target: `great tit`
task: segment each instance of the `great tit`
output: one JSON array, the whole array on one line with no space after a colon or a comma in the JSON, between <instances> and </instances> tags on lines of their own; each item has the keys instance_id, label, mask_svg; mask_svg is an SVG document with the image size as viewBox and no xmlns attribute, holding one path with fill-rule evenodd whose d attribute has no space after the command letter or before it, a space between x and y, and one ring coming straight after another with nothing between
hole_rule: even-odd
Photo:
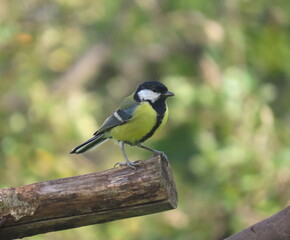
<instances>
[{"instance_id":1,"label":"great tit","mask_svg":"<svg viewBox=\"0 0 290 240\"><path fill-rule=\"evenodd\" d=\"M70 154L79 154L92 149L100 145L110 139L113 139L117 141L122 151L125 158L126 163L116 163L120 165L126 165L131 168L135 169L138 164L137 162L130 162L124 148L124 144L135 146L148 150L154 153L154 155L163 154L163 152L142 145L143 142L152 136L164 126L168 118L168 108L166 102L167 97L174 96L174 93L170 92L164 84L156 81L148 81L150 82L145 82L139 85L134 93L121 102L121 103L115 112L104 121L99 130L95 132L93 137L71 150Z\"/></svg>"}]
</instances>

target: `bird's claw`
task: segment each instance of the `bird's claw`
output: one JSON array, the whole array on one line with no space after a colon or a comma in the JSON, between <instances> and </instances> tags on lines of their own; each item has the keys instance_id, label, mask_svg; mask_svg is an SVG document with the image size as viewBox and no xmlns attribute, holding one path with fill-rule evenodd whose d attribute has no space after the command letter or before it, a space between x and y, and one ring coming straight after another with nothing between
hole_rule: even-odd
<instances>
[{"instance_id":1,"label":"bird's claw","mask_svg":"<svg viewBox=\"0 0 290 240\"><path fill-rule=\"evenodd\" d=\"M120 166L126 166L128 164L121 162L117 162L114 166L114 168L119 165Z\"/></svg>"},{"instance_id":2,"label":"bird's claw","mask_svg":"<svg viewBox=\"0 0 290 240\"><path fill-rule=\"evenodd\" d=\"M121 162L117 162L114 166L114 168L119 165L120 166L127 166L132 169L135 170L136 170L136 166L140 165L141 162L140 161L136 161L134 162L127 162L129 163L125 162L127 163Z\"/></svg>"},{"instance_id":3,"label":"bird's claw","mask_svg":"<svg viewBox=\"0 0 290 240\"><path fill-rule=\"evenodd\" d=\"M135 166L144 165L145 165L144 161L140 160L136 160L134 163Z\"/></svg>"},{"instance_id":4,"label":"bird's claw","mask_svg":"<svg viewBox=\"0 0 290 240\"><path fill-rule=\"evenodd\" d=\"M154 151L154 156L155 156L159 155L163 161L164 159L168 167L169 161L167 155L162 151L156 151L155 153Z\"/></svg>"}]
</instances>

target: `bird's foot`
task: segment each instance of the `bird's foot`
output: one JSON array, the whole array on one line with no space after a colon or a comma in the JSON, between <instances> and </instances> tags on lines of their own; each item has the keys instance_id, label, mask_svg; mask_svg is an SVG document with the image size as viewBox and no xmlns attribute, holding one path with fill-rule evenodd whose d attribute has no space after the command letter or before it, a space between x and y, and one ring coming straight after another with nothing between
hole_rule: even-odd
<instances>
[{"instance_id":1,"label":"bird's foot","mask_svg":"<svg viewBox=\"0 0 290 240\"><path fill-rule=\"evenodd\" d=\"M135 162L134 160L134 164L136 164L136 166L145 165L144 161L140 160L136 160Z\"/></svg>"},{"instance_id":2,"label":"bird's foot","mask_svg":"<svg viewBox=\"0 0 290 240\"><path fill-rule=\"evenodd\" d=\"M0 220L0 228L3 227L7 220L8 220L8 216L3 216Z\"/></svg>"},{"instance_id":3,"label":"bird's foot","mask_svg":"<svg viewBox=\"0 0 290 240\"><path fill-rule=\"evenodd\" d=\"M141 164L141 162L139 159L138 161L132 162L129 161L124 163L125 162L118 162L113 166L115 167L119 165L120 166L127 166L132 169L135 170L136 170L136 167Z\"/></svg>"},{"instance_id":4,"label":"bird's foot","mask_svg":"<svg viewBox=\"0 0 290 240\"><path fill-rule=\"evenodd\" d=\"M162 151L154 150L154 156L155 156L159 155L163 161L164 159L168 167L169 161L167 155Z\"/></svg>"}]
</instances>

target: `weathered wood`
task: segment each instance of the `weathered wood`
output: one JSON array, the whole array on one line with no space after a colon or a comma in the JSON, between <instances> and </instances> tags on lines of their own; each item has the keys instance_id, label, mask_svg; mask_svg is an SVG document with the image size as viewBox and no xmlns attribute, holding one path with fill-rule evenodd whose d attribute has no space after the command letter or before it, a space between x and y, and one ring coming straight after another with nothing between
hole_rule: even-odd
<instances>
[{"instance_id":1,"label":"weathered wood","mask_svg":"<svg viewBox=\"0 0 290 240\"><path fill-rule=\"evenodd\" d=\"M288 206L288 207L266 219L262 220L264 221L259 222L248 228L225 239L226 240L282 240L289 240L290 238L290 206Z\"/></svg>"},{"instance_id":2,"label":"weathered wood","mask_svg":"<svg viewBox=\"0 0 290 240\"><path fill-rule=\"evenodd\" d=\"M51 231L55 231L111 221L126 218L159 212L176 208L177 206L177 195L175 186L170 167L167 162L159 157L155 157L143 162L134 170L127 167L120 167L85 175L36 183L24 186L16 187L5 189L0 189L0 219L6 215L8 218L0 229L0 240L9 239L21 238Z\"/></svg>"}]
</instances>

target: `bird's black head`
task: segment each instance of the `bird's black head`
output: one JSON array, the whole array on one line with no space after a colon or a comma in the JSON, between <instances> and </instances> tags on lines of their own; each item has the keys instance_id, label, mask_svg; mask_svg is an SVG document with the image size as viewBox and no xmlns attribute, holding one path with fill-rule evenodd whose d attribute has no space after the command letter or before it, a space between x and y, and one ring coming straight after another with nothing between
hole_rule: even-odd
<instances>
[{"instance_id":1,"label":"bird's black head","mask_svg":"<svg viewBox=\"0 0 290 240\"><path fill-rule=\"evenodd\" d=\"M174 93L170 92L165 85L159 82L155 81L148 81L150 82L145 82L139 85L134 95L134 99L141 102L142 101L148 101L152 103L154 103L159 100L162 99L164 99L164 101L167 97L174 96Z\"/></svg>"}]
</instances>

